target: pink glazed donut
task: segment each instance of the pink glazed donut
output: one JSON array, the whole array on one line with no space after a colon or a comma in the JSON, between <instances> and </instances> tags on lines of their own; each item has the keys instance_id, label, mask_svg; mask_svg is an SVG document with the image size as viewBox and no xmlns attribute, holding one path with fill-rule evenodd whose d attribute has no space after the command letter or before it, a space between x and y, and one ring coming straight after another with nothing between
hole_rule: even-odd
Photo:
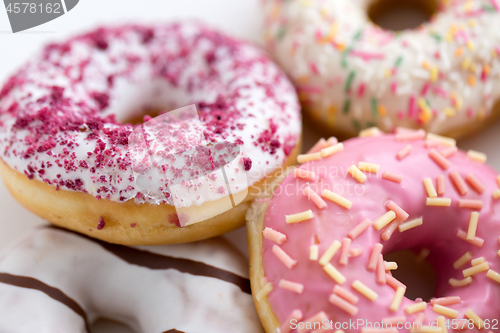
<instances>
[{"instance_id":1,"label":"pink glazed donut","mask_svg":"<svg viewBox=\"0 0 500 333\"><path fill-rule=\"evenodd\" d=\"M486 155L476 151L463 152L455 147L455 140L417 130L399 129L394 135L382 135L374 129L362 133L364 137L356 138L298 157L302 161L308 161L290 173L274 189L274 196L259 199L248 214L251 251L251 275L254 300L267 332L333 332L340 328L345 332L447 332L454 328L464 328L464 332L498 332L500 308L500 176L485 163ZM427 302L420 300L414 301L405 297L407 287L390 274L395 263L385 262L383 256L400 250L423 251L428 255L427 260L436 272L437 286L434 298ZM345 325L354 322L354 326Z\"/></svg>"}]
</instances>

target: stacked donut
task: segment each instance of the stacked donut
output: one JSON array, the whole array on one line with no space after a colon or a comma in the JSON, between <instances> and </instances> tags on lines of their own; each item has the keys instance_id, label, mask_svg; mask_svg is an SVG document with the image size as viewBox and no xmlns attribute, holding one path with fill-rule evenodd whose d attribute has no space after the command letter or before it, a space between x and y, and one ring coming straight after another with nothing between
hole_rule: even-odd
<instances>
[{"instance_id":1,"label":"stacked donut","mask_svg":"<svg viewBox=\"0 0 500 333\"><path fill-rule=\"evenodd\" d=\"M26 65L9 79L0 92L0 145L2 153L1 173L12 194L26 207L50 222L106 241L124 244L160 244L186 242L212 237L244 225L245 212L251 200L280 167L293 164L300 145L300 112L294 89L281 71L258 48L224 35L199 23L187 22L152 26L130 25L100 29L44 48L37 58ZM182 108L162 115L135 127L126 121L141 118L145 111Z\"/></svg>"},{"instance_id":2,"label":"stacked donut","mask_svg":"<svg viewBox=\"0 0 500 333\"><path fill-rule=\"evenodd\" d=\"M257 308L267 332L329 332L340 329L346 332L443 332L459 329L469 332L487 331L498 332L500 301L500 175L485 164L485 155L475 151L464 152L456 148L452 139L402 128L396 135L385 135L373 130L362 133L376 135L354 139L302 156L304 163L277 183L267 198L256 201L248 215L252 286ZM384 255L410 249L432 265L437 275L437 288L434 292L435 298L425 301L421 298L414 301L406 297L407 286L391 274L397 267L397 262L385 262Z\"/></svg>"},{"instance_id":3,"label":"stacked donut","mask_svg":"<svg viewBox=\"0 0 500 333\"><path fill-rule=\"evenodd\" d=\"M500 108L494 106L500 97L500 6L497 0L410 1L428 7L436 7L435 13L430 20L417 28L396 32L380 28L370 21L369 12L372 5L376 4L380 8L398 2L384 1L355 1L345 0L301 1L265 0L265 20L266 44L276 59L296 85L304 108L330 130L352 136L362 129L375 126L389 132L398 126L413 128L422 127L434 133L460 137L479 129L500 113Z\"/></svg>"},{"instance_id":4,"label":"stacked donut","mask_svg":"<svg viewBox=\"0 0 500 333\"><path fill-rule=\"evenodd\" d=\"M300 109L293 87L280 69L255 47L196 22L184 22L158 25L128 25L103 28L45 47L36 58L24 66L8 80L0 91L0 172L11 194L30 210L57 226L69 229L45 228L33 232L8 250L0 260L0 332L89 332L91 323L101 316L123 322L139 332L261 332L262 328L253 305L245 260L235 249L218 238L197 243L143 248L124 246L191 242L212 237L242 226L251 200L282 167L293 164L300 149L301 130ZM159 112L153 119L147 112ZM26 313L38 314L26 320Z\"/></svg>"}]
</instances>

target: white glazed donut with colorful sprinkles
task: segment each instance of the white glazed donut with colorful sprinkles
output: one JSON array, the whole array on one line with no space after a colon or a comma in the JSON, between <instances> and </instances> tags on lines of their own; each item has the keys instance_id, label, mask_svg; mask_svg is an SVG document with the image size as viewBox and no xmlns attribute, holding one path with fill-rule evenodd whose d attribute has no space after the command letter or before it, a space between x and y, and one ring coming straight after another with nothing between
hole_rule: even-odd
<instances>
[{"instance_id":1,"label":"white glazed donut with colorful sprinkles","mask_svg":"<svg viewBox=\"0 0 500 333\"><path fill-rule=\"evenodd\" d=\"M265 34L267 47L295 84L305 109L331 129L344 134L355 135L361 129L376 126L385 131L391 131L398 126L413 128L420 127L435 133L458 137L478 129L491 115L500 113L495 106L500 94L500 0L457 0L437 1L438 10L431 20L414 30L406 30L398 33L380 28L370 21L367 12L374 1L329 0L313 1L291 0L265 0Z\"/></svg>"},{"instance_id":2,"label":"white glazed donut with colorful sprinkles","mask_svg":"<svg viewBox=\"0 0 500 333\"><path fill-rule=\"evenodd\" d=\"M293 163L299 148L301 130L300 107L293 87L281 70L256 47L225 35L200 23L183 22L158 25L130 25L100 28L86 34L46 46L38 55L10 78L0 91L0 170L10 192L28 208L53 223L111 242L126 244L151 244L184 242L211 237L241 226L244 222L244 215L255 192L283 166ZM142 116L148 110L171 110L193 104L198 108L185 108L177 115L181 121L161 122L164 116L144 118L145 124L136 127L126 122ZM144 159L149 153L154 161Z\"/></svg>"},{"instance_id":3,"label":"white glazed donut with colorful sprinkles","mask_svg":"<svg viewBox=\"0 0 500 333\"><path fill-rule=\"evenodd\" d=\"M500 306L500 175L485 163L486 155L476 151L463 152L455 147L455 140L418 130L399 129L395 135L382 135L379 130L372 129L362 132L362 136L331 146L302 155L300 159L309 160L273 186L273 195L257 199L247 214L250 250L252 288L257 309L267 333L333 332L340 328L346 333L396 333L451 332L453 327L465 328L464 332L499 332ZM417 253L434 268L436 275L436 288L433 298L425 300L405 297L408 287L392 275L398 263L384 261L384 255L408 249Z\"/></svg>"},{"instance_id":4,"label":"white glazed donut with colorful sprinkles","mask_svg":"<svg viewBox=\"0 0 500 333\"><path fill-rule=\"evenodd\" d=\"M91 332L91 324L99 318L106 318L126 324L136 332L192 333L199 332L224 333L240 332L245 333L261 333L262 328L253 305L245 260L236 250L223 240L219 238L188 244L141 247L130 247L111 244L62 229L45 227L27 234L22 240L3 250L0 260L0 331L14 333Z\"/></svg>"}]
</instances>

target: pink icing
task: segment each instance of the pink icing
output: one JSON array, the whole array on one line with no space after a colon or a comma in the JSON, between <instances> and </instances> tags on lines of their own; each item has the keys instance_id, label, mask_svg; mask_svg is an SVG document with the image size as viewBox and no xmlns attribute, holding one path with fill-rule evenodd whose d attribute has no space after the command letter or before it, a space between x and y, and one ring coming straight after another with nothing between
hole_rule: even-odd
<instances>
[{"instance_id":1,"label":"pink icing","mask_svg":"<svg viewBox=\"0 0 500 333\"><path fill-rule=\"evenodd\" d=\"M327 207L320 209L304 196L301 189L308 181L289 176L280 185L270 203L264 218L264 227L269 227L286 235L288 240L280 246L297 263L289 269L271 252L274 243L264 238L262 251L264 271L269 282L277 286L281 279L290 280L303 285L305 290L300 295L276 287L268 296L273 312L283 326L293 310L300 310L307 319L323 311L330 320L341 322L355 321L359 319L372 322L381 322L383 318L405 317L410 323L425 314L424 324L437 321L437 315L429 304L423 312L406 315L405 308L415 302L405 297L396 313L389 309L399 282L387 274L385 284L377 282L381 272L367 270L367 266L375 243L383 243L383 254L408 249L417 253L424 248L431 250L427 259L436 271L438 283L435 297L459 296L462 302L446 306L458 311L458 319L462 319L466 310L471 309L484 320L498 319L500 311L500 284L486 277L486 272L475 274L471 285L455 289L448 282L449 278L464 279L462 270L472 266L470 262L456 271L452 264L466 252L470 251L473 258L484 257L493 271L500 272L500 263L498 238L500 234L500 200L492 199L492 192L498 189L496 181L497 173L489 166L470 160L464 151L458 150L456 154L446 159L450 166L444 171L430 156L423 139L411 141L412 153L402 160L397 159L397 153L407 145L408 141L397 141L393 135L384 135L376 137L357 138L346 141L344 151L320 160L304 164L299 168L315 172L319 178L318 182L308 184L319 194L324 189L330 189L354 203L349 210L327 200ZM358 257L351 257L345 267L339 264L340 254L336 254L330 262L347 280L340 286L360 297L350 285L357 279L379 295L373 302L361 296L356 304L359 311L353 316L331 304L329 299L336 284L317 262L309 259L309 245L318 244L320 257L334 240L342 241L351 230L366 219L374 221L388 211L386 205L391 200L409 214L408 221L422 216L424 224L401 234L397 229L388 241L382 241L381 236L384 230L376 231L373 227L369 227L351 242L353 248L361 248L364 252ZM462 199L482 201L476 237L484 239L482 248L456 236L459 231L468 229L472 209L459 207L457 202ZM444 180L447 189L444 197L451 198L451 207L426 206L426 192L423 182L424 178L436 179L439 175L445 175ZM455 170L463 177L472 172L486 189L482 194L470 190L464 197L459 193L448 175ZM348 175L348 167L361 161L379 164L381 168L376 175L367 173L368 178L366 184L359 184ZM310 209L314 212L314 218L294 225L285 223L285 215L297 213ZM380 176L387 170L405 176L400 184L385 180ZM356 329L344 329L345 332L360 332ZM410 332L401 328L398 332ZM437 152L444 147L438 146Z\"/></svg>"}]
</instances>

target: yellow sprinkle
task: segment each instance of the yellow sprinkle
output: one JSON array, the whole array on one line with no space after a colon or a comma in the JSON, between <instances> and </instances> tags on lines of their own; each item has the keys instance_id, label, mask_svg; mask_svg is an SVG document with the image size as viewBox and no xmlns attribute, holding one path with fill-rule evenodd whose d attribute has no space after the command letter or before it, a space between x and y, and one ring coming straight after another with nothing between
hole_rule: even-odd
<instances>
[{"instance_id":1,"label":"yellow sprinkle","mask_svg":"<svg viewBox=\"0 0 500 333\"><path fill-rule=\"evenodd\" d=\"M426 201L426 205L429 206L441 206L445 207L447 206L451 206L451 199L449 198L427 198Z\"/></svg>"},{"instance_id":2,"label":"yellow sprinkle","mask_svg":"<svg viewBox=\"0 0 500 333\"><path fill-rule=\"evenodd\" d=\"M500 175L498 176L497 177L497 183L500 188Z\"/></svg>"},{"instance_id":3,"label":"yellow sprinkle","mask_svg":"<svg viewBox=\"0 0 500 333\"><path fill-rule=\"evenodd\" d=\"M338 50L342 51L346 48L345 44L341 43L337 43L336 46Z\"/></svg>"},{"instance_id":4,"label":"yellow sprinkle","mask_svg":"<svg viewBox=\"0 0 500 333\"><path fill-rule=\"evenodd\" d=\"M398 266L396 262L386 262L384 263L385 269L386 271L391 270L395 270L399 267Z\"/></svg>"},{"instance_id":5,"label":"yellow sprinkle","mask_svg":"<svg viewBox=\"0 0 500 333\"><path fill-rule=\"evenodd\" d=\"M363 162L359 162L358 165L359 170L372 173L376 173L379 171L380 167L380 165L372 163Z\"/></svg>"},{"instance_id":6,"label":"yellow sprinkle","mask_svg":"<svg viewBox=\"0 0 500 333\"><path fill-rule=\"evenodd\" d=\"M376 300L378 298L378 294L368 287L358 280L357 280L352 283L352 288L354 289L364 296L368 299L372 301Z\"/></svg>"},{"instance_id":7,"label":"yellow sprinkle","mask_svg":"<svg viewBox=\"0 0 500 333\"><path fill-rule=\"evenodd\" d=\"M300 164L307 162L321 159L321 155L318 151L318 153L304 154L299 154L297 157L297 162Z\"/></svg>"},{"instance_id":8,"label":"yellow sprinkle","mask_svg":"<svg viewBox=\"0 0 500 333\"><path fill-rule=\"evenodd\" d=\"M317 245L312 245L310 246L310 250L309 259L312 261L317 261L318 259L319 249Z\"/></svg>"},{"instance_id":9,"label":"yellow sprinkle","mask_svg":"<svg viewBox=\"0 0 500 333\"><path fill-rule=\"evenodd\" d=\"M461 267L471 260L472 258L472 256L470 252L467 252L462 256L456 261L455 261L453 265L454 269L457 269Z\"/></svg>"},{"instance_id":10,"label":"yellow sprinkle","mask_svg":"<svg viewBox=\"0 0 500 333\"><path fill-rule=\"evenodd\" d=\"M464 70L468 70L470 66L471 62L470 58L467 58L463 60L462 65L462 69Z\"/></svg>"},{"instance_id":11,"label":"yellow sprinkle","mask_svg":"<svg viewBox=\"0 0 500 333\"><path fill-rule=\"evenodd\" d=\"M437 313L452 318L456 319L458 316L458 311L438 304L434 304L432 310Z\"/></svg>"},{"instance_id":12,"label":"yellow sprinkle","mask_svg":"<svg viewBox=\"0 0 500 333\"><path fill-rule=\"evenodd\" d=\"M263 299L273 290L273 286L272 283L268 282L259 290L256 296L257 300L259 300L259 301Z\"/></svg>"},{"instance_id":13,"label":"yellow sprinkle","mask_svg":"<svg viewBox=\"0 0 500 333\"><path fill-rule=\"evenodd\" d=\"M425 189L426 189L428 196L428 197L433 198L437 197L437 193L433 183L433 180L430 178L425 178L423 181Z\"/></svg>"},{"instance_id":14,"label":"yellow sprinkle","mask_svg":"<svg viewBox=\"0 0 500 333\"><path fill-rule=\"evenodd\" d=\"M497 253L500 258L500 249Z\"/></svg>"},{"instance_id":15,"label":"yellow sprinkle","mask_svg":"<svg viewBox=\"0 0 500 333\"><path fill-rule=\"evenodd\" d=\"M468 80L469 85L471 86L475 86L476 82L476 80L474 76L473 75L469 75Z\"/></svg>"},{"instance_id":16,"label":"yellow sprinkle","mask_svg":"<svg viewBox=\"0 0 500 333\"><path fill-rule=\"evenodd\" d=\"M333 257L339 249L341 247L341 243L337 240L334 240L327 250L324 253L321 257L319 261L319 264L323 266L327 264Z\"/></svg>"},{"instance_id":17,"label":"yellow sprinkle","mask_svg":"<svg viewBox=\"0 0 500 333\"><path fill-rule=\"evenodd\" d=\"M401 224L398 227L399 231L402 232L406 231L419 226L423 224L423 220L422 218L418 218Z\"/></svg>"},{"instance_id":18,"label":"yellow sprinkle","mask_svg":"<svg viewBox=\"0 0 500 333\"><path fill-rule=\"evenodd\" d=\"M453 40L453 35L451 33L447 33L445 36L445 40L449 43Z\"/></svg>"},{"instance_id":19,"label":"yellow sprinkle","mask_svg":"<svg viewBox=\"0 0 500 333\"><path fill-rule=\"evenodd\" d=\"M404 295L406 291L406 288L402 287L398 287L396 291L390 306L390 310L393 312L397 312L400 306L403 299Z\"/></svg>"},{"instance_id":20,"label":"yellow sprinkle","mask_svg":"<svg viewBox=\"0 0 500 333\"><path fill-rule=\"evenodd\" d=\"M396 218L396 213L393 211L391 210L387 212L379 218L373 223L373 227L377 230L381 230L382 228L391 222Z\"/></svg>"},{"instance_id":21,"label":"yellow sprinkle","mask_svg":"<svg viewBox=\"0 0 500 333\"><path fill-rule=\"evenodd\" d=\"M446 318L443 316L438 316L437 319L438 323L438 327L442 328L442 333L448 333L448 331L446 327Z\"/></svg>"},{"instance_id":22,"label":"yellow sprinkle","mask_svg":"<svg viewBox=\"0 0 500 333\"><path fill-rule=\"evenodd\" d=\"M464 6L465 11L467 12L471 12L473 8L473 3L471 1L467 1Z\"/></svg>"},{"instance_id":23,"label":"yellow sprinkle","mask_svg":"<svg viewBox=\"0 0 500 333\"><path fill-rule=\"evenodd\" d=\"M358 136L361 137L368 137L379 136L383 133L382 132L378 127L372 127L370 128L365 129L361 131L360 131Z\"/></svg>"},{"instance_id":24,"label":"yellow sprinkle","mask_svg":"<svg viewBox=\"0 0 500 333\"><path fill-rule=\"evenodd\" d=\"M466 311L464 315L468 318L473 320L474 321L474 325L479 328L484 328L484 322L478 315L474 313L472 309L470 309Z\"/></svg>"},{"instance_id":25,"label":"yellow sprinkle","mask_svg":"<svg viewBox=\"0 0 500 333\"><path fill-rule=\"evenodd\" d=\"M449 117L454 117L456 114L456 110L454 108L450 107L445 107L443 111L446 116Z\"/></svg>"},{"instance_id":26,"label":"yellow sprinkle","mask_svg":"<svg viewBox=\"0 0 500 333\"><path fill-rule=\"evenodd\" d=\"M472 73L476 73L477 69L477 67L476 63L471 63L471 65L469 69Z\"/></svg>"},{"instance_id":27,"label":"yellow sprinkle","mask_svg":"<svg viewBox=\"0 0 500 333\"><path fill-rule=\"evenodd\" d=\"M360 183L364 183L366 180L367 176L362 172L354 165L351 165L348 170L349 172L352 176L355 179Z\"/></svg>"},{"instance_id":28,"label":"yellow sprinkle","mask_svg":"<svg viewBox=\"0 0 500 333\"><path fill-rule=\"evenodd\" d=\"M483 263L476 266L475 266L462 270L464 278L466 278L485 271L489 270L489 265L487 262L483 262Z\"/></svg>"},{"instance_id":29,"label":"yellow sprinkle","mask_svg":"<svg viewBox=\"0 0 500 333\"><path fill-rule=\"evenodd\" d=\"M323 267L323 268L326 273L337 283L339 284L343 284L346 280L346 278L333 266L329 263Z\"/></svg>"},{"instance_id":30,"label":"yellow sprinkle","mask_svg":"<svg viewBox=\"0 0 500 333\"><path fill-rule=\"evenodd\" d=\"M500 189L496 189L493 193L493 199L498 200L500 197Z\"/></svg>"},{"instance_id":31,"label":"yellow sprinkle","mask_svg":"<svg viewBox=\"0 0 500 333\"><path fill-rule=\"evenodd\" d=\"M500 284L500 274L490 269L487 273L486 276L491 279Z\"/></svg>"},{"instance_id":32,"label":"yellow sprinkle","mask_svg":"<svg viewBox=\"0 0 500 333\"><path fill-rule=\"evenodd\" d=\"M431 82L435 82L438 78L438 76L439 72L438 67L434 66L434 68L433 66L430 72L430 80Z\"/></svg>"},{"instance_id":33,"label":"yellow sprinkle","mask_svg":"<svg viewBox=\"0 0 500 333\"><path fill-rule=\"evenodd\" d=\"M483 263L484 261L485 263L485 258L483 257L480 257L476 258L472 260L471 259L471 264L472 266L476 266Z\"/></svg>"},{"instance_id":34,"label":"yellow sprinkle","mask_svg":"<svg viewBox=\"0 0 500 333\"><path fill-rule=\"evenodd\" d=\"M497 52L494 48L491 52L491 54L492 58L496 58L497 56Z\"/></svg>"},{"instance_id":35,"label":"yellow sprinkle","mask_svg":"<svg viewBox=\"0 0 500 333\"><path fill-rule=\"evenodd\" d=\"M434 141L438 141L440 144L451 147L455 147L456 145L456 141L455 139L439 135L432 133L427 133L426 138L426 139Z\"/></svg>"},{"instance_id":36,"label":"yellow sprinkle","mask_svg":"<svg viewBox=\"0 0 500 333\"><path fill-rule=\"evenodd\" d=\"M481 152L473 150L468 150L467 155L470 159L481 163L485 163L487 160L487 155Z\"/></svg>"},{"instance_id":37,"label":"yellow sprinkle","mask_svg":"<svg viewBox=\"0 0 500 333\"><path fill-rule=\"evenodd\" d=\"M384 106L380 104L377 109L378 109L378 114L383 117L387 115L387 110Z\"/></svg>"},{"instance_id":38,"label":"yellow sprinkle","mask_svg":"<svg viewBox=\"0 0 500 333\"><path fill-rule=\"evenodd\" d=\"M320 153L323 158L331 155L341 151L344 149L343 143L336 143L338 144L329 147L323 148Z\"/></svg>"},{"instance_id":39,"label":"yellow sprinkle","mask_svg":"<svg viewBox=\"0 0 500 333\"><path fill-rule=\"evenodd\" d=\"M470 49L468 50L473 50L474 48L474 44L470 39L467 44L467 47Z\"/></svg>"},{"instance_id":40,"label":"yellow sprinkle","mask_svg":"<svg viewBox=\"0 0 500 333\"><path fill-rule=\"evenodd\" d=\"M333 37L337 34L339 27L338 23L332 23L330 26L329 35L333 40Z\"/></svg>"},{"instance_id":41,"label":"yellow sprinkle","mask_svg":"<svg viewBox=\"0 0 500 333\"><path fill-rule=\"evenodd\" d=\"M460 47L458 47L455 51L455 57L460 57L458 56L462 55L463 51L464 50Z\"/></svg>"},{"instance_id":42,"label":"yellow sprinkle","mask_svg":"<svg viewBox=\"0 0 500 333\"><path fill-rule=\"evenodd\" d=\"M468 285L473 281L472 277L467 277L467 278L460 280L459 280L452 278L449 279L449 284L454 287L462 287Z\"/></svg>"},{"instance_id":43,"label":"yellow sprinkle","mask_svg":"<svg viewBox=\"0 0 500 333\"><path fill-rule=\"evenodd\" d=\"M428 70L430 70L431 67L429 63L425 60L422 62L422 67Z\"/></svg>"},{"instance_id":44,"label":"yellow sprinkle","mask_svg":"<svg viewBox=\"0 0 500 333\"><path fill-rule=\"evenodd\" d=\"M286 221L286 223L290 224L291 223L297 223L310 219L314 217L312 210L308 210L300 213L289 215L285 215Z\"/></svg>"},{"instance_id":45,"label":"yellow sprinkle","mask_svg":"<svg viewBox=\"0 0 500 333\"><path fill-rule=\"evenodd\" d=\"M349 200L333 192L326 189L322 191L322 196L327 199L338 204L339 205L348 209L352 208L352 202Z\"/></svg>"},{"instance_id":46,"label":"yellow sprinkle","mask_svg":"<svg viewBox=\"0 0 500 333\"><path fill-rule=\"evenodd\" d=\"M426 309L427 305L427 303L425 302L419 302L406 307L405 310L405 311L408 315L413 314L417 312L423 311Z\"/></svg>"},{"instance_id":47,"label":"yellow sprinkle","mask_svg":"<svg viewBox=\"0 0 500 333\"><path fill-rule=\"evenodd\" d=\"M469 19L468 22L469 26L473 27L477 25L477 21L474 19Z\"/></svg>"},{"instance_id":48,"label":"yellow sprinkle","mask_svg":"<svg viewBox=\"0 0 500 333\"><path fill-rule=\"evenodd\" d=\"M470 218L467 235L466 238L468 240L472 240L475 238L478 224L479 213L477 212L472 212Z\"/></svg>"},{"instance_id":49,"label":"yellow sprinkle","mask_svg":"<svg viewBox=\"0 0 500 333\"><path fill-rule=\"evenodd\" d=\"M388 77L392 76L392 72L391 69L386 69L384 75L386 76L384 77Z\"/></svg>"},{"instance_id":50,"label":"yellow sprinkle","mask_svg":"<svg viewBox=\"0 0 500 333\"><path fill-rule=\"evenodd\" d=\"M419 98L417 104L418 102L418 105L422 110L426 116L432 116L432 111L428 105L425 99L423 98Z\"/></svg>"}]
</instances>

